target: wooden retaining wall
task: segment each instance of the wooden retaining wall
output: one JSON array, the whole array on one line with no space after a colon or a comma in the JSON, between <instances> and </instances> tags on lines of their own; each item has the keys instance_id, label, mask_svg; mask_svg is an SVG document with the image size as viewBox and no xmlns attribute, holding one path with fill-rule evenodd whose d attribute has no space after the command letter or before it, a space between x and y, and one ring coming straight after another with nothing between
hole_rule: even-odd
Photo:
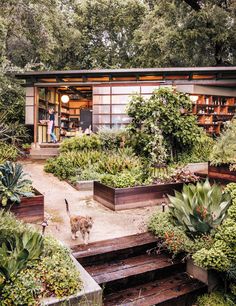
<instances>
[{"instance_id":1,"label":"wooden retaining wall","mask_svg":"<svg viewBox=\"0 0 236 306\"><path fill-rule=\"evenodd\" d=\"M113 210L120 210L134 208L150 206L160 204L163 202L163 196L168 195L166 194L172 195L174 194L174 190L181 191L183 187L183 183L172 183L155 185L141 186L132 187L126 188L115 188L109 187L99 182L94 181L94 193L93 198L105 206Z\"/></svg>"}]
</instances>

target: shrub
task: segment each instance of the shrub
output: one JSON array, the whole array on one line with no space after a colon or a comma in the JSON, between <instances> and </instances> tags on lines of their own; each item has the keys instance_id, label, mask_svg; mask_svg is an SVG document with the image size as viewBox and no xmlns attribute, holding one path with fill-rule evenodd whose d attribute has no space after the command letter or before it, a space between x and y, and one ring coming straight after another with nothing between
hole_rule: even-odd
<instances>
[{"instance_id":1,"label":"shrub","mask_svg":"<svg viewBox=\"0 0 236 306\"><path fill-rule=\"evenodd\" d=\"M18 164L14 164L8 161L4 164L0 165L0 197L2 206L6 206L8 202L15 203L19 203L21 202L21 198L22 196L29 197L33 196L33 194L31 190L29 190L28 186L31 186L32 182L31 181L24 178L26 174L23 173L23 170L22 165Z\"/></svg>"},{"instance_id":2,"label":"shrub","mask_svg":"<svg viewBox=\"0 0 236 306\"><path fill-rule=\"evenodd\" d=\"M161 248L164 248L175 254L184 252L190 254L192 254L206 245L210 246L214 243L210 235L205 235L198 237L191 238L186 235L185 230L182 226L175 225L169 212L162 213L158 212L151 217L148 223L148 229L153 232L155 236L162 239L160 244Z\"/></svg>"},{"instance_id":3,"label":"shrub","mask_svg":"<svg viewBox=\"0 0 236 306\"><path fill-rule=\"evenodd\" d=\"M230 164L232 169L235 168L236 160L236 136L235 138L236 132L236 119L233 119L225 128L218 139L217 140L215 145L213 148L212 153L210 157L211 164L214 165L218 165L226 163Z\"/></svg>"},{"instance_id":4,"label":"shrub","mask_svg":"<svg viewBox=\"0 0 236 306\"><path fill-rule=\"evenodd\" d=\"M22 237L20 245L27 249L32 256L28 257L27 263L16 273L7 280L0 277L0 305L6 306L15 305L39 305L42 297L56 296L59 297L75 294L82 286L77 269L69 255L70 253L68 249L60 245L54 238L48 237L43 237L43 248L40 246L41 242L36 239L35 241L36 245L31 240L39 234L33 230L27 225L15 219L15 218L10 212L0 212L0 243L2 246L6 239L11 239L16 236ZM8 261L12 269L12 261ZM0 252L1 256L3 256L3 252Z\"/></svg>"},{"instance_id":5,"label":"shrub","mask_svg":"<svg viewBox=\"0 0 236 306\"><path fill-rule=\"evenodd\" d=\"M128 106L127 112L132 121L129 126L129 130L133 140L134 147L137 153L150 158L153 163L162 163L168 160L173 160L175 156L182 152L190 150L202 133L202 129L197 126L197 121L195 115L184 115L180 110L191 111L192 105L188 95L165 88L160 88L152 94L152 96L147 100L140 96L134 96Z\"/></svg>"},{"instance_id":6,"label":"shrub","mask_svg":"<svg viewBox=\"0 0 236 306\"><path fill-rule=\"evenodd\" d=\"M227 218L223 222L216 230L214 239L215 241L210 250L206 251L206 248L203 248L193 255L194 262L202 267L209 268L213 268L220 271L225 271L227 270L236 263L236 228L235 215L234 213L236 209L236 183L229 183L224 191L230 193L232 200L232 204L229 209Z\"/></svg>"},{"instance_id":7,"label":"shrub","mask_svg":"<svg viewBox=\"0 0 236 306\"><path fill-rule=\"evenodd\" d=\"M181 225L185 228L186 232L192 235L199 234L206 234L221 224L226 215L227 210L231 203L231 199L229 193L222 193L221 187L215 184L211 186L208 180L203 183L199 182L195 185L191 184L185 185L184 184L182 193L175 191L175 196L168 196L170 201L169 208L171 217L177 224Z\"/></svg>"},{"instance_id":8,"label":"shrub","mask_svg":"<svg viewBox=\"0 0 236 306\"><path fill-rule=\"evenodd\" d=\"M17 158L19 154L19 153L18 149L14 146L3 142L0 142L0 164L2 164L6 162L7 160L10 161L15 161Z\"/></svg>"},{"instance_id":9,"label":"shrub","mask_svg":"<svg viewBox=\"0 0 236 306\"><path fill-rule=\"evenodd\" d=\"M102 148L106 150L111 150L118 149L118 148L126 146L126 144L128 139L128 135L127 131L123 128L111 128L103 127L99 129L97 134L101 142Z\"/></svg>"},{"instance_id":10,"label":"shrub","mask_svg":"<svg viewBox=\"0 0 236 306\"><path fill-rule=\"evenodd\" d=\"M70 179L72 177L76 176L79 171L80 168L85 169L91 164L97 163L100 159L102 155L102 152L96 151L85 151L77 152L71 151L73 152L68 152L60 154L58 157L49 159L46 163L44 169L47 172L52 173L60 179L62 180L66 179Z\"/></svg>"},{"instance_id":11,"label":"shrub","mask_svg":"<svg viewBox=\"0 0 236 306\"><path fill-rule=\"evenodd\" d=\"M89 136L85 135L78 137L74 137L67 139L64 140L60 146L60 152L62 153L74 151L93 150L100 150L102 145L101 140L100 140L98 135L94 134L93 134Z\"/></svg>"},{"instance_id":12,"label":"shrub","mask_svg":"<svg viewBox=\"0 0 236 306\"><path fill-rule=\"evenodd\" d=\"M233 306L236 304L226 299L228 298L224 296L223 293L219 292L211 292L213 293L204 294L204 295L199 297L197 301L197 306Z\"/></svg>"}]
</instances>

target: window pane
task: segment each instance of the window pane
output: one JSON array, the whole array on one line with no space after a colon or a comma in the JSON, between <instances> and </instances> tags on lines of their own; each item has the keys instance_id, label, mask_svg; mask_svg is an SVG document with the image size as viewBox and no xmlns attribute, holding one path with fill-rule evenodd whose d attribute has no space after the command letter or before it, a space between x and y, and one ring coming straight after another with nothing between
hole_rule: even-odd
<instances>
[{"instance_id":1,"label":"window pane","mask_svg":"<svg viewBox=\"0 0 236 306\"><path fill-rule=\"evenodd\" d=\"M140 86L115 86L117 87L112 87L112 93L115 94L131 94L138 93L139 95L140 91Z\"/></svg>"},{"instance_id":2,"label":"window pane","mask_svg":"<svg viewBox=\"0 0 236 306\"><path fill-rule=\"evenodd\" d=\"M129 123L131 119L126 115L112 115L112 123L115 124L120 124Z\"/></svg>"},{"instance_id":3,"label":"window pane","mask_svg":"<svg viewBox=\"0 0 236 306\"><path fill-rule=\"evenodd\" d=\"M105 113L110 113L110 105L94 105L93 108L93 112L94 114Z\"/></svg>"},{"instance_id":4,"label":"window pane","mask_svg":"<svg viewBox=\"0 0 236 306\"><path fill-rule=\"evenodd\" d=\"M112 98L112 104L128 104L129 102L132 98L132 96L128 95L116 95L118 96L113 95Z\"/></svg>"},{"instance_id":5,"label":"window pane","mask_svg":"<svg viewBox=\"0 0 236 306\"><path fill-rule=\"evenodd\" d=\"M141 89L141 93L148 93L152 94L154 90L158 89L159 88L158 84L157 86L142 86Z\"/></svg>"},{"instance_id":6,"label":"window pane","mask_svg":"<svg viewBox=\"0 0 236 306\"><path fill-rule=\"evenodd\" d=\"M118 114L122 113L125 114L126 112L125 113L126 105L113 105L112 108L112 113L120 113Z\"/></svg>"},{"instance_id":7,"label":"window pane","mask_svg":"<svg viewBox=\"0 0 236 306\"><path fill-rule=\"evenodd\" d=\"M110 104L110 98L109 94L108 96L101 96L97 95L99 96L93 96L93 103L96 104Z\"/></svg>"},{"instance_id":8,"label":"window pane","mask_svg":"<svg viewBox=\"0 0 236 306\"><path fill-rule=\"evenodd\" d=\"M103 124L107 124L105 123L109 124L110 122L110 115L93 115L93 123L96 124L98 123Z\"/></svg>"},{"instance_id":9,"label":"window pane","mask_svg":"<svg viewBox=\"0 0 236 306\"><path fill-rule=\"evenodd\" d=\"M25 124L34 124L34 107L32 106L26 106L25 111Z\"/></svg>"},{"instance_id":10,"label":"window pane","mask_svg":"<svg viewBox=\"0 0 236 306\"><path fill-rule=\"evenodd\" d=\"M99 87L93 86L93 94L110 94L110 87Z\"/></svg>"}]
</instances>

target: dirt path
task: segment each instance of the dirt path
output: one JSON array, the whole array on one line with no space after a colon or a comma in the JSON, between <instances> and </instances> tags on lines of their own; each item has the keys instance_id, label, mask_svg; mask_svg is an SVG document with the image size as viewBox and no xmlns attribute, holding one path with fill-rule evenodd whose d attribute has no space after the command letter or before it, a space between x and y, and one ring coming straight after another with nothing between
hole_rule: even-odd
<instances>
[{"instance_id":1,"label":"dirt path","mask_svg":"<svg viewBox=\"0 0 236 306\"><path fill-rule=\"evenodd\" d=\"M146 221L153 212L158 208L152 207L115 212L108 209L93 200L91 192L84 192L76 190L64 181L60 181L51 174L48 174L43 171L43 162L37 162L25 161L23 163L24 171L29 174L35 188L45 195L45 215L50 217L49 224L46 231L65 243L65 244L70 245L81 243L80 237L75 241L71 240L70 232L69 219L66 213L64 199L66 198L70 204L70 209L72 214L87 215L93 217L94 223L90 238L90 241L96 241L129 235L144 231L146 230Z\"/></svg>"}]
</instances>

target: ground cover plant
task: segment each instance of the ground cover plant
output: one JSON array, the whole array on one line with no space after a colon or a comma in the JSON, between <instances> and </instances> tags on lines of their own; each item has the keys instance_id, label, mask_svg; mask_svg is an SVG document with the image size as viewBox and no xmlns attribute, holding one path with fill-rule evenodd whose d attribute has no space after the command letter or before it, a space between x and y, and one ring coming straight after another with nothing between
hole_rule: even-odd
<instances>
[{"instance_id":1,"label":"ground cover plant","mask_svg":"<svg viewBox=\"0 0 236 306\"><path fill-rule=\"evenodd\" d=\"M216 185L210 186L208 181L194 185L184 186L183 193L176 193L176 197L170 197L169 211L164 213L157 213L153 215L148 224L149 230L153 232L159 239L158 248L164 248L175 254L183 253L188 256L191 255L195 264L205 269L213 269L219 272L224 281L226 290L223 296L221 293L221 301L225 301L226 305L233 305L236 301L236 218L236 183L229 183L222 192L221 187ZM208 305L207 301L211 306L215 300L215 295L207 296L199 300L199 305Z\"/></svg>"},{"instance_id":2,"label":"ground cover plant","mask_svg":"<svg viewBox=\"0 0 236 306\"><path fill-rule=\"evenodd\" d=\"M23 305L35 306L40 304L40 300L45 297L54 296L58 297L67 296L74 294L80 290L82 285L78 272L72 260L69 255L69 250L59 244L54 238L48 237L44 237L36 231L31 228L27 225L17 220L11 213L1 211L0 214L0 305L4 306Z\"/></svg>"}]
</instances>

